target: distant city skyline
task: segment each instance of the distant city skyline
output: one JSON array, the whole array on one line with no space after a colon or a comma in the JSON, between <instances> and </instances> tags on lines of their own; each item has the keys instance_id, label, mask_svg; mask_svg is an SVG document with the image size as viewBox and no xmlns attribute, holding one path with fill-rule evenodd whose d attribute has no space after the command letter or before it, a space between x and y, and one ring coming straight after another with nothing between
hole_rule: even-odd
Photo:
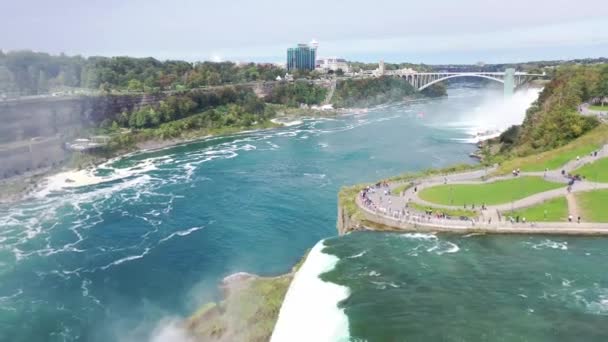
<instances>
[{"instance_id":1,"label":"distant city skyline","mask_svg":"<svg viewBox=\"0 0 608 342\"><path fill-rule=\"evenodd\" d=\"M422 2L378 0L372 3L359 0L329 2L318 0L310 0L305 12L297 4L263 0L253 2L242 0L208 3L192 0L183 0L178 3L161 0L110 0L94 3L71 0L57 0L51 3L39 0L10 0L0 6L0 47L3 51L26 49L57 54L150 57L160 59L253 61L258 62L284 62L286 48L315 39L320 42L318 57L338 56L350 60L373 62L383 59L388 62L405 62L435 64L450 63L496 63L567 59L608 56L607 3L602 0L552 0L527 1L465 0L455 2L429 0Z\"/></svg>"}]
</instances>

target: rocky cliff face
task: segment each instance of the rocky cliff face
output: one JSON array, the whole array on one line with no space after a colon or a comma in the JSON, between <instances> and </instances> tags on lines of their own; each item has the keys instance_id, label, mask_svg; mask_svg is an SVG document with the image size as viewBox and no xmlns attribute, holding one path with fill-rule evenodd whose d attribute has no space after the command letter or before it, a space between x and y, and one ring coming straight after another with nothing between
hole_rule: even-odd
<instances>
[{"instance_id":1,"label":"rocky cliff face","mask_svg":"<svg viewBox=\"0 0 608 342\"><path fill-rule=\"evenodd\" d=\"M0 119L2 123L0 127L0 179L20 174L24 172L55 165L66 159L70 153L63 148L65 142L74 138L85 128L94 127L106 119L111 120L124 111L130 111L145 105L157 103L164 98L165 94L142 95L121 95L58 97L45 97L14 100L0 101Z\"/></svg>"},{"instance_id":2,"label":"rocky cliff face","mask_svg":"<svg viewBox=\"0 0 608 342\"><path fill-rule=\"evenodd\" d=\"M348 233L352 231L360 230L364 229L360 221L352 215L351 216L342 204L338 203L337 229L340 236Z\"/></svg>"}]
</instances>

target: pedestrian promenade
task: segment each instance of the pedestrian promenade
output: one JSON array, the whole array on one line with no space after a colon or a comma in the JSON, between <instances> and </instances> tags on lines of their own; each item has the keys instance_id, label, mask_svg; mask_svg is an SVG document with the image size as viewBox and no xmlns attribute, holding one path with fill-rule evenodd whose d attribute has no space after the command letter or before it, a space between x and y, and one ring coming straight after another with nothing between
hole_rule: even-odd
<instances>
[{"instance_id":1,"label":"pedestrian promenade","mask_svg":"<svg viewBox=\"0 0 608 342\"><path fill-rule=\"evenodd\" d=\"M579 209L576 204L574 193L608 188L608 183L591 182L583 179L576 180L571 173L586 164L608 156L608 144L590 155L578 157L556 170L547 170L543 172L519 172L515 169L512 175L491 177L497 167L459 173L421 178L407 183L408 187L401 193L392 193L395 188L403 188L404 182L379 183L360 192L356 202L363 211L367 220L396 229L422 231L449 231L463 233L475 232L498 233L597 234L608 235L608 223L587 222L583 219L579 222ZM547 181L562 183L563 187L534 194L524 198L494 205L484 205L484 199L480 198L474 209L470 203L468 209L461 206L438 204L423 200L418 196L422 189L449 184L486 184L524 176L541 177ZM525 217L520 221L508 216L509 212L534 206L558 197L565 197L568 201L570 216L576 218L570 222L525 222ZM465 210L474 210L478 213L477 217L452 217L441 213L442 209L448 211ZM420 207L430 208L428 211L420 211Z\"/></svg>"}]
</instances>

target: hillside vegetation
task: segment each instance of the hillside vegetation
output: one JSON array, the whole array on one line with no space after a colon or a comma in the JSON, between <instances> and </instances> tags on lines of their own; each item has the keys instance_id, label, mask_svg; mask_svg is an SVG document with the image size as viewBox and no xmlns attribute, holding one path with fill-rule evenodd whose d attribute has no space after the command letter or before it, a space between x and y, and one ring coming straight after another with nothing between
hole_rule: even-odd
<instances>
[{"instance_id":1,"label":"hillside vegetation","mask_svg":"<svg viewBox=\"0 0 608 342\"><path fill-rule=\"evenodd\" d=\"M418 96L418 91L412 87L410 83L401 78L384 76L384 77L360 79L349 79L338 81L332 102L338 107L371 106L391 102L403 100L408 97Z\"/></svg>"},{"instance_id":2,"label":"hillside vegetation","mask_svg":"<svg viewBox=\"0 0 608 342\"><path fill-rule=\"evenodd\" d=\"M523 156L545 151L562 146L590 131L600 123L595 117L579 115L578 108L581 103L598 101L608 95L608 65L576 66L566 66L558 68L555 73L555 77L546 85L539 97L528 110L524 121L521 126L512 127L500 136L498 140L501 144L500 152L504 156Z\"/></svg>"}]
</instances>

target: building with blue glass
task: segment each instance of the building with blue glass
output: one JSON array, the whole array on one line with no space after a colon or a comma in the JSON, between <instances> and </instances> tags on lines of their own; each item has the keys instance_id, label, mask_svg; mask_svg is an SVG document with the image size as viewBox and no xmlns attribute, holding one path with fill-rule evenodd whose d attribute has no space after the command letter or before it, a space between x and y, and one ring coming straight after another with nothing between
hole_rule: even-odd
<instances>
[{"instance_id":1,"label":"building with blue glass","mask_svg":"<svg viewBox=\"0 0 608 342\"><path fill-rule=\"evenodd\" d=\"M294 48L289 48L287 51L287 63L286 63L288 71L298 70L302 70L311 71L315 69L316 65L316 56L317 48L316 44L312 44L312 46L305 44L298 44L298 46Z\"/></svg>"}]
</instances>

